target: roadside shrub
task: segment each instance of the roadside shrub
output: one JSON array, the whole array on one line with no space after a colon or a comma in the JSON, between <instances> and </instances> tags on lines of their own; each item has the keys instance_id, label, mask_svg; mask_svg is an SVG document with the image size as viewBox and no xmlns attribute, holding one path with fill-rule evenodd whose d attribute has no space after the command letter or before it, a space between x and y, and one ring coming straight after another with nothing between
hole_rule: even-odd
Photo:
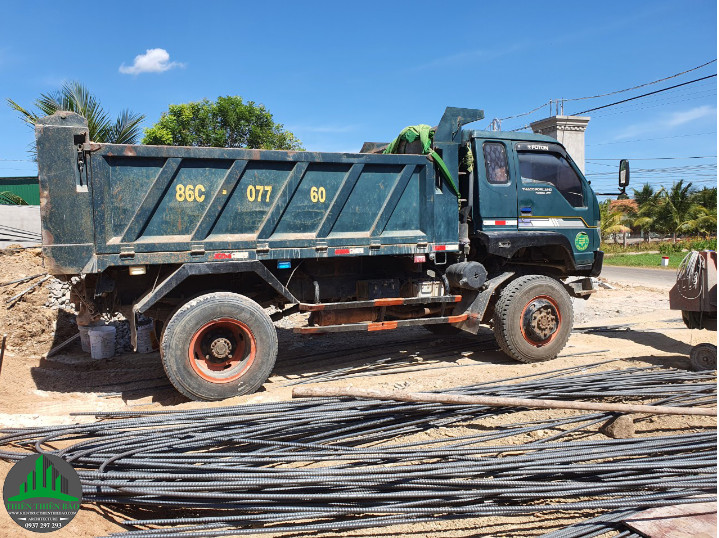
<instances>
[{"instance_id":1,"label":"roadside shrub","mask_svg":"<svg viewBox=\"0 0 719 538\"><path fill-rule=\"evenodd\" d=\"M686 238L675 243L667 242L659 245L659 250L661 254L666 255L673 253L680 252L685 250L689 251L694 250L698 251L705 250L716 250L717 242L716 238L705 239L703 238Z\"/></svg>"},{"instance_id":2,"label":"roadside shrub","mask_svg":"<svg viewBox=\"0 0 719 538\"><path fill-rule=\"evenodd\" d=\"M685 246L680 242L675 243L669 242L664 242L659 245L659 252L663 255L668 255L674 253L681 252Z\"/></svg>"},{"instance_id":3,"label":"roadside shrub","mask_svg":"<svg viewBox=\"0 0 719 538\"><path fill-rule=\"evenodd\" d=\"M710 239L695 239L686 241L688 244L686 248L689 250L695 250L699 251L704 250L712 250L716 251L717 245L717 238L712 238Z\"/></svg>"},{"instance_id":4,"label":"roadside shrub","mask_svg":"<svg viewBox=\"0 0 719 538\"><path fill-rule=\"evenodd\" d=\"M638 252L657 251L660 243L655 241L651 242L646 242L642 241L642 242L627 244L626 248L621 245L623 244L606 243L602 243L601 250L608 254L622 254L632 252Z\"/></svg>"},{"instance_id":5,"label":"roadside shrub","mask_svg":"<svg viewBox=\"0 0 719 538\"><path fill-rule=\"evenodd\" d=\"M716 250L717 242L717 238L688 237L690 238L684 238L674 243L670 240L658 241L654 240L649 242L645 241L627 244L626 248L620 243L616 243L602 242L601 249L606 255L618 255L630 253L653 252L659 251L662 255L681 252L685 250Z\"/></svg>"}]
</instances>

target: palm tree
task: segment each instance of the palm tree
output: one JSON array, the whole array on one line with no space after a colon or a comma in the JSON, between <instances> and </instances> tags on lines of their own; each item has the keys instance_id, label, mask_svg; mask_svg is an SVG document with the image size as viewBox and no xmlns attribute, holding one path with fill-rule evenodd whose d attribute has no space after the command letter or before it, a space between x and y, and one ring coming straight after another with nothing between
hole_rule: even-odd
<instances>
[{"instance_id":1,"label":"palm tree","mask_svg":"<svg viewBox=\"0 0 719 538\"><path fill-rule=\"evenodd\" d=\"M640 209L643 205L652 200L655 194L654 188L648 183L645 183L641 190L632 189L635 197L633 197Z\"/></svg>"},{"instance_id":2,"label":"palm tree","mask_svg":"<svg viewBox=\"0 0 719 538\"><path fill-rule=\"evenodd\" d=\"M687 215L687 219L680 227L680 231L700 234L708 238L711 235L716 234L717 230L717 207L707 208L698 204L693 206Z\"/></svg>"},{"instance_id":3,"label":"palm tree","mask_svg":"<svg viewBox=\"0 0 719 538\"><path fill-rule=\"evenodd\" d=\"M612 207L612 200L607 200L599 204L600 212L600 232L602 241L605 241L610 235L614 235L615 242L616 244L618 234L630 231L629 227L623 224L626 219L626 213L621 208Z\"/></svg>"},{"instance_id":4,"label":"palm tree","mask_svg":"<svg viewBox=\"0 0 719 538\"><path fill-rule=\"evenodd\" d=\"M634 199L637 203L638 209L632 221L632 227L640 229L644 235L645 241L649 242L649 232L655 230L655 222L658 204L665 190L654 191L654 188L647 182L640 191L634 190Z\"/></svg>"},{"instance_id":5,"label":"palm tree","mask_svg":"<svg viewBox=\"0 0 719 538\"><path fill-rule=\"evenodd\" d=\"M673 184L669 191L664 190L664 194L661 198L660 202L657 207L657 214L655 219L655 223L658 227L671 234L673 242L676 243L676 236L678 232L683 231L687 228L689 222L693 220L698 210L701 206L693 202L691 189L692 183L689 182L684 186L684 179L678 182Z\"/></svg>"},{"instance_id":6,"label":"palm tree","mask_svg":"<svg viewBox=\"0 0 719 538\"><path fill-rule=\"evenodd\" d=\"M691 198L693 202L704 207L709 210L716 209L717 205L717 187L709 188L705 187L697 191L692 194Z\"/></svg>"},{"instance_id":7,"label":"palm tree","mask_svg":"<svg viewBox=\"0 0 719 538\"><path fill-rule=\"evenodd\" d=\"M52 114L59 110L75 112L86 118L88 122L90 140L102 143L132 144L137 142L140 135L140 123L145 119L144 115L135 113L124 109L114 121L85 86L78 82L66 82L59 91L47 94L41 94L34 104L38 111L31 111L23 107L11 99L7 99L8 105L19 113L22 120L33 126L40 117Z\"/></svg>"}]
</instances>

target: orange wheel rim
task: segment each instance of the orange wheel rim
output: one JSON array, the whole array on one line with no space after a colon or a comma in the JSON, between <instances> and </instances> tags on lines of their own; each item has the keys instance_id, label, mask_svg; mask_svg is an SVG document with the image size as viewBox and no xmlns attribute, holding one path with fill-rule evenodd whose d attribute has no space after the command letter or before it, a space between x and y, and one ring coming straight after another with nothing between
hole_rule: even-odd
<instances>
[{"instance_id":1,"label":"orange wheel rim","mask_svg":"<svg viewBox=\"0 0 719 538\"><path fill-rule=\"evenodd\" d=\"M214 383L228 383L240 378L247 371L254 361L256 353L256 341L249 327L240 321L230 318L220 318L207 323L194 333L188 349L188 357L191 368L204 380Z\"/></svg>"},{"instance_id":2,"label":"orange wheel rim","mask_svg":"<svg viewBox=\"0 0 719 538\"><path fill-rule=\"evenodd\" d=\"M554 340L559 332L562 325L561 312L556 302L552 297L544 295L539 295L527 302L522 311L520 317L520 328L523 338L531 345L537 347L545 346Z\"/></svg>"}]
</instances>

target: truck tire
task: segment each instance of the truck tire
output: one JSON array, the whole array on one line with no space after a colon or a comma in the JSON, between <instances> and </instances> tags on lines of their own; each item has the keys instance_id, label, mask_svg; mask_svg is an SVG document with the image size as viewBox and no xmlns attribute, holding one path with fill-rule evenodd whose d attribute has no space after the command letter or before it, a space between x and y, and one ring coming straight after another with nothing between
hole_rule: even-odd
<instances>
[{"instance_id":1,"label":"truck tire","mask_svg":"<svg viewBox=\"0 0 719 538\"><path fill-rule=\"evenodd\" d=\"M513 281L502 290L496 304L493 319L493 328L496 341L504 353L518 361L528 363L544 361L555 358L564 347L570 335L573 324L573 309L571 299L561 283L552 278L541 275L530 275L520 277Z\"/></svg>"},{"instance_id":2,"label":"truck tire","mask_svg":"<svg viewBox=\"0 0 719 538\"><path fill-rule=\"evenodd\" d=\"M193 400L213 401L251 393L257 390L268 378L275 364L278 346L276 330L270 318L257 303L242 295L226 292L214 292L197 297L179 308L170 319L163 333L161 344L161 353L163 365L168 378L177 390Z\"/></svg>"},{"instance_id":3,"label":"truck tire","mask_svg":"<svg viewBox=\"0 0 719 538\"><path fill-rule=\"evenodd\" d=\"M693 347L690 353L690 362L693 371L701 371L716 370L717 366L717 346L707 343L702 343Z\"/></svg>"}]
</instances>

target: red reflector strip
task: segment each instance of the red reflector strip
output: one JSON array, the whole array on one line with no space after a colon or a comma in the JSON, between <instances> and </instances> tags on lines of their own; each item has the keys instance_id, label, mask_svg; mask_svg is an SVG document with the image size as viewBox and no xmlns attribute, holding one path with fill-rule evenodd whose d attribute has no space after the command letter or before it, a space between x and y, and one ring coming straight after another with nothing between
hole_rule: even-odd
<instances>
[{"instance_id":1,"label":"red reflector strip","mask_svg":"<svg viewBox=\"0 0 719 538\"><path fill-rule=\"evenodd\" d=\"M495 220L495 225L505 225L507 224L506 220Z\"/></svg>"},{"instance_id":2,"label":"red reflector strip","mask_svg":"<svg viewBox=\"0 0 719 538\"><path fill-rule=\"evenodd\" d=\"M362 247L354 247L350 248L344 248L334 249L335 255L362 255L366 254L366 249Z\"/></svg>"},{"instance_id":3,"label":"red reflector strip","mask_svg":"<svg viewBox=\"0 0 719 538\"><path fill-rule=\"evenodd\" d=\"M446 251L447 248L446 245L435 245L433 248L433 250L438 251Z\"/></svg>"},{"instance_id":4,"label":"red reflector strip","mask_svg":"<svg viewBox=\"0 0 719 538\"><path fill-rule=\"evenodd\" d=\"M401 298L384 298L380 299L376 299L374 302L375 306L395 306L404 304L404 300Z\"/></svg>"},{"instance_id":5,"label":"red reflector strip","mask_svg":"<svg viewBox=\"0 0 719 538\"><path fill-rule=\"evenodd\" d=\"M386 322L377 322L368 324L367 331L374 331L389 330L396 329L398 325L396 321L388 321Z\"/></svg>"}]
</instances>

